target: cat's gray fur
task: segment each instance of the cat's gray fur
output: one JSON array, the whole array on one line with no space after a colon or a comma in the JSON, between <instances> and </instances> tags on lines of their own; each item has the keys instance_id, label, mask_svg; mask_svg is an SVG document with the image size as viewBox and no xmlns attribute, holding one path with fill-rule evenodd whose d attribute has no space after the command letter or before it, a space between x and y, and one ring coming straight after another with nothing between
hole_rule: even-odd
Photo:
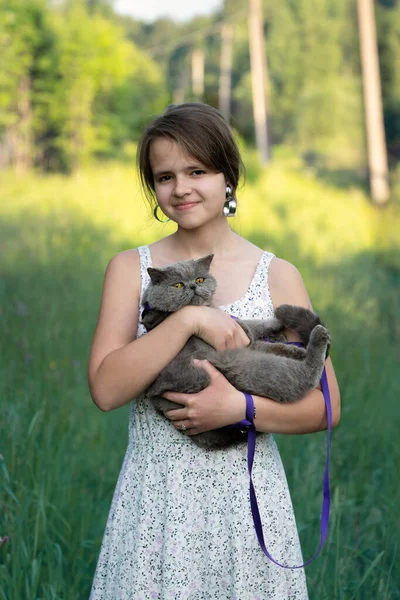
<instances>
[{"instance_id":1,"label":"cat's gray fur","mask_svg":"<svg viewBox=\"0 0 400 600\"><path fill-rule=\"evenodd\" d=\"M206 359L225 375L234 387L252 394L267 397L280 402L293 402L301 398L318 385L330 344L330 335L316 314L302 307L282 305L276 309L274 318L266 320L236 320L243 327L251 342L247 347L219 352L197 336L192 336L178 354L150 386L147 393L160 413L167 409L182 407L159 396L168 391L187 393L197 393L209 385L209 377L204 370L193 365L192 358ZM143 294L142 322L147 330L151 330L164 320L169 314L189 305L211 306L217 282L209 272L213 254L198 260L183 261L164 268L148 268L151 282ZM222 428L191 436L195 443L205 448L215 449L247 440L247 433L233 428ZM287 327L298 332L306 348L280 343L286 341L283 332ZM179 289L173 286L178 283L184 284ZM204 282L196 283L197 278L204 278ZM262 338L267 338L276 342L265 342Z\"/></svg>"}]
</instances>

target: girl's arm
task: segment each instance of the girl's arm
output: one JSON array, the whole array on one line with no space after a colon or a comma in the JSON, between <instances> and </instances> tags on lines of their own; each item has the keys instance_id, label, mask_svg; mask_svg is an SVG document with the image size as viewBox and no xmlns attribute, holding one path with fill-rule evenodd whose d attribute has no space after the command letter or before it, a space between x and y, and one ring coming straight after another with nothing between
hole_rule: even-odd
<instances>
[{"instance_id":1,"label":"girl's arm","mask_svg":"<svg viewBox=\"0 0 400 600\"><path fill-rule=\"evenodd\" d=\"M256 417L254 421L257 430L270 433L298 434L314 432L323 430L327 428L325 404L322 392L318 389L314 389L305 397L298 402L287 404L282 404L267 398L253 396L254 402L256 409ZM340 416L340 399L339 390L331 361L328 357L326 364L326 369L332 406L332 427L336 427L339 422Z\"/></svg>"},{"instance_id":2,"label":"girl's arm","mask_svg":"<svg viewBox=\"0 0 400 600\"><path fill-rule=\"evenodd\" d=\"M127 251L114 256L109 263L106 271L98 320L89 357L88 379L91 396L95 404L103 411L111 410L127 403L150 385L157 375L181 349L190 335L186 321L177 314L168 319L152 332L135 340L139 318L140 284L140 267L139 254L135 251Z\"/></svg>"},{"instance_id":3,"label":"girl's arm","mask_svg":"<svg viewBox=\"0 0 400 600\"><path fill-rule=\"evenodd\" d=\"M183 409L173 409L165 412L166 417L171 420L178 430L183 421L187 427L186 435L193 435L236 423L245 418L246 410L246 402L243 393L234 388L224 376L207 360L197 362L199 367L204 369L210 377L210 383L208 387L196 394L184 394L172 392L164 394L165 398L183 405ZM325 412L325 405L322 392L316 388L302 399L293 403L281 403L261 396L253 396L256 412L254 423L258 431L270 433L298 434L319 431L327 428ZM332 404L332 428L339 424L340 410L338 390L331 363L329 359L326 366Z\"/></svg>"},{"instance_id":4,"label":"girl's arm","mask_svg":"<svg viewBox=\"0 0 400 600\"><path fill-rule=\"evenodd\" d=\"M89 358L88 379L91 396L95 404L103 411L113 410L127 403L148 388L158 375L178 353L192 335L198 335L219 350L247 345L249 341L242 328L227 315L221 316L220 311L206 307L188 306L169 316L165 321L142 337L135 339L139 320L140 282L140 262L138 252L134 250L120 253L112 258L106 270L99 316Z\"/></svg>"},{"instance_id":5,"label":"girl's arm","mask_svg":"<svg viewBox=\"0 0 400 600\"><path fill-rule=\"evenodd\" d=\"M259 412L256 419L256 427L261 431L268 431L278 433L304 433L326 429L327 425L323 395L319 386L300 401L293 404L282 404L277 411L276 403L269 399L258 398L255 402ZM290 263L281 259L275 258L270 262L269 279L269 286L274 308L282 304L288 304L300 306L313 310L310 299L299 271ZM326 362L326 370L332 406L332 426L336 427L340 420L340 410L341 404L339 387L331 360L329 357ZM289 330L285 333L289 341L300 341L298 334L293 331Z\"/></svg>"}]
</instances>

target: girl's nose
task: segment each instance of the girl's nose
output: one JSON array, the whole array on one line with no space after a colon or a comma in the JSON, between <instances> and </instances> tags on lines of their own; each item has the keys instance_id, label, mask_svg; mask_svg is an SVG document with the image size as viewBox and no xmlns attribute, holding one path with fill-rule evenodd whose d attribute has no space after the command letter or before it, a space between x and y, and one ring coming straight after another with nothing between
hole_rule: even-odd
<instances>
[{"instance_id":1,"label":"girl's nose","mask_svg":"<svg viewBox=\"0 0 400 600\"><path fill-rule=\"evenodd\" d=\"M185 180L177 178L174 192L176 196L183 196L191 193L191 188Z\"/></svg>"}]
</instances>

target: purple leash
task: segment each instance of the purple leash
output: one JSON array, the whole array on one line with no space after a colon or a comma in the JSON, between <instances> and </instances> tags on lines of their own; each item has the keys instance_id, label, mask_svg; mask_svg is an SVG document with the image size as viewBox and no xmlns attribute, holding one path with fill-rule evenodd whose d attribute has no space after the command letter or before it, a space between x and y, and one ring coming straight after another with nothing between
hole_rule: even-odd
<instances>
[{"instance_id":1,"label":"purple leash","mask_svg":"<svg viewBox=\"0 0 400 600\"><path fill-rule=\"evenodd\" d=\"M254 423L254 402L252 396L246 392L243 392L246 398L246 418L233 426L237 428L248 427L248 468L250 480L250 501L254 525L259 543L265 555L274 563L282 568L293 569L297 569L302 568L311 563L320 553L325 542L328 530L330 507L329 463L330 461L330 441L332 418L332 412L330 395L325 366L320 381L325 402L327 418L327 442L326 461L323 485L323 499L321 517L320 540L318 549L314 556L302 565L292 566L280 564L269 553L265 545L261 520L252 477L252 471L254 459L256 443L256 429ZM303 346L303 344L296 342L287 342L299 346Z\"/></svg>"}]
</instances>

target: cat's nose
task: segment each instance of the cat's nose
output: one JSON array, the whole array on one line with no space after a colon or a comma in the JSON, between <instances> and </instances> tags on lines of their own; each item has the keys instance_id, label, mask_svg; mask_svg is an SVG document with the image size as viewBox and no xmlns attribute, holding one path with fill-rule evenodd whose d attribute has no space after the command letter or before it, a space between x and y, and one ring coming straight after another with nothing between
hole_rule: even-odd
<instances>
[{"instance_id":1,"label":"cat's nose","mask_svg":"<svg viewBox=\"0 0 400 600\"><path fill-rule=\"evenodd\" d=\"M191 284L191 287L190 285L191 289L195 290L196 288L196 284Z\"/></svg>"}]
</instances>

